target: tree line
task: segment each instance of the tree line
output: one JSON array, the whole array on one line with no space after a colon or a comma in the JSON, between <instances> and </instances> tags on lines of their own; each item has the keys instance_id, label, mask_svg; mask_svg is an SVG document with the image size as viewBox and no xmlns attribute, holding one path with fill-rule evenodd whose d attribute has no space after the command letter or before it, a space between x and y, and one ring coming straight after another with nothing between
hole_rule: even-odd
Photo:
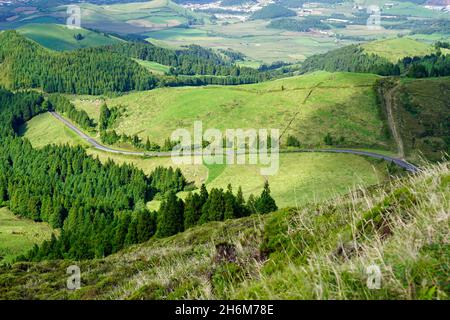
<instances>
[{"instance_id":1,"label":"tree line","mask_svg":"<svg viewBox=\"0 0 450 320\"><path fill-rule=\"evenodd\" d=\"M146 42L129 42L127 43L111 45L103 48L105 51L118 53L125 56L146 61L153 61L171 67L169 74L174 76L183 75L193 76L196 75L201 75L227 77L244 77L252 79L252 82L260 81L269 75L263 74L252 68L243 67L233 64L222 56L212 50L195 45L190 45L183 49L175 50L158 47ZM234 53L233 57L238 56Z\"/></svg>"},{"instance_id":2,"label":"tree line","mask_svg":"<svg viewBox=\"0 0 450 320\"><path fill-rule=\"evenodd\" d=\"M81 49L69 52L59 52L49 51L20 35L15 31L4 31L0 36L0 62L5 73L3 76L7 78L8 87L14 90L25 88L40 88L49 93L64 93L96 95L114 92L125 92L135 90L147 90L155 88L158 80L146 70L135 62L124 56L96 48Z\"/></svg>"},{"instance_id":3,"label":"tree line","mask_svg":"<svg viewBox=\"0 0 450 320\"><path fill-rule=\"evenodd\" d=\"M323 70L331 72L341 71L348 72L373 73L385 76L397 76L402 75L414 78L433 77L450 76L450 55L444 54L439 50L435 53L421 57L406 57L396 63L393 63L384 58L371 54L367 54L359 45L353 45L331 51L327 53L312 56L306 59L301 68L302 73Z\"/></svg>"},{"instance_id":4,"label":"tree line","mask_svg":"<svg viewBox=\"0 0 450 320\"><path fill-rule=\"evenodd\" d=\"M196 46L191 46L183 50L173 50L160 48L148 43L134 42L101 47L80 49L68 52L58 52L45 49L36 43L29 40L15 31L10 30L0 33L0 61L3 71L4 83L10 89L14 90L30 88L39 88L48 93L63 93L97 95L122 92L150 90L157 87L172 86L234 85L260 82L284 74L279 72L261 72L255 69L237 66L213 51ZM134 58L157 62L171 67L169 75L155 76L136 62Z\"/></svg>"},{"instance_id":5,"label":"tree line","mask_svg":"<svg viewBox=\"0 0 450 320\"><path fill-rule=\"evenodd\" d=\"M159 216L157 236L161 237L165 237L173 235L195 226L204 224L209 222L240 218L248 216L252 214L266 214L278 210L275 200L271 196L270 185L266 182L263 191L259 197L250 196L246 203L244 199L241 187L235 196L233 193L232 186L228 185L227 190L213 188L209 193L203 184L199 193L189 193L185 201L178 199L176 195L173 191L169 191L165 199L162 203L158 215Z\"/></svg>"}]
</instances>

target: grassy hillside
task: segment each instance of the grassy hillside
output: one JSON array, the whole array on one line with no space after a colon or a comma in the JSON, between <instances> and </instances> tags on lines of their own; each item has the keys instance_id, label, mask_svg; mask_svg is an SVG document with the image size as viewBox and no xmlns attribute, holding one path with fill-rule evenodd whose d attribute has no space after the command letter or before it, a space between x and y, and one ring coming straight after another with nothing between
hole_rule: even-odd
<instances>
[{"instance_id":1,"label":"grassy hillside","mask_svg":"<svg viewBox=\"0 0 450 320\"><path fill-rule=\"evenodd\" d=\"M72 50L82 48L116 44L122 41L120 39L83 29L68 29L65 25L51 24L29 24L18 29L18 32L31 39L37 42L43 46L53 50L63 51L64 50ZM78 40L74 37L80 33L84 39Z\"/></svg>"},{"instance_id":2,"label":"grassy hillside","mask_svg":"<svg viewBox=\"0 0 450 320\"><path fill-rule=\"evenodd\" d=\"M0 208L0 264L12 262L15 257L25 253L32 248L34 244L39 244L45 240L47 240L51 237L52 229L47 223L37 223L31 220L20 218L16 216L6 208Z\"/></svg>"},{"instance_id":3,"label":"grassy hillside","mask_svg":"<svg viewBox=\"0 0 450 320\"><path fill-rule=\"evenodd\" d=\"M373 185L385 179L385 162L377 162L357 156L341 154L282 154L280 158L280 170L278 174L268 178L272 188L272 194L280 207L295 206L311 201L327 199L337 194L343 194L360 185ZM259 194L263 189L265 178L260 173L260 167L251 165L238 166L174 165L170 158L147 158L110 154L89 148L86 152L104 162L111 159L118 163L131 163L142 169L145 173L149 174L158 166L171 167L179 167L188 180L199 186L203 183L207 184L208 189L216 187L225 189L230 182L234 187L242 186L244 195L246 199L251 194ZM57 121L49 114L44 114L34 118L25 125L22 131L24 137L30 140L33 146L39 148L49 144L84 144L84 142L76 136L61 123Z\"/></svg>"},{"instance_id":4,"label":"grassy hillside","mask_svg":"<svg viewBox=\"0 0 450 320\"><path fill-rule=\"evenodd\" d=\"M392 62L395 63L405 57L410 56L410 57L417 56L424 56L436 52L432 45L409 38L404 37L402 38L396 38L369 42L362 45L363 50L370 54L374 54L387 59Z\"/></svg>"},{"instance_id":5,"label":"grassy hillside","mask_svg":"<svg viewBox=\"0 0 450 320\"><path fill-rule=\"evenodd\" d=\"M62 123L55 120L53 116L49 113L45 113L37 116L21 127L19 133L30 140L35 148L40 148L50 144L67 144L71 145L84 144L86 143Z\"/></svg>"},{"instance_id":6,"label":"grassy hillside","mask_svg":"<svg viewBox=\"0 0 450 320\"><path fill-rule=\"evenodd\" d=\"M296 136L304 147L323 145L325 136L328 132L337 140L341 140L343 145L389 149L390 145L383 122L380 116L373 87L378 77L369 74L336 73L318 72L317 73L258 84L232 87L174 88L166 88L126 95L116 98L106 99L107 106L121 106L125 111L122 117L117 121L115 129L118 133L137 134L145 140L148 136L151 141L162 144L175 129L182 128L192 130L195 121L202 120L204 128L217 128L222 130L236 128L277 128L284 133L284 143L288 135ZM73 101L78 108L85 110L93 119L98 119L102 99L98 97L74 97Z\"/></svg>"},{"instance_id":7,"label":"grassy hillside","mask_svg":"<svg viewBox=\"0 0 450 320\"><path fill-rule=\"evenodd\" d=\"M66 290L66 268L76 262L70 261L50 261L39 263L20 263L8 268L0 268L0 297L4 299L24 298L49 299L237 299L245 298L262 299L448 299L450 292L448 281L450 259L447 238L449 232L448 215L450 204L447 196L450 190L450 172L448 163L427 169L418 175L395 181L383 188L364 190L317 205L306 205L296 210L287 210L264 216L255 216L239 220L208 224L167 239L153 240L145 244L132 247L105 259L77 262L81 269L82 288L74 292ZM377 265L381 272L380 288L375 290L367 288L367 267Z\"/></svg>"},{"instance_id":8,"label":"grassy hillside","mask_svg":"<svg viewBox=\"0 0 450 320\"><path fill-rule=\"evenodd\" d=\"M396 120L399 125L400 132L403 138L403 142L407 156L414 161L419 161L420 157L436 161L441 160L445 153L450 154L450 128L449 124L450 120L450 77L442 78L420 79L415 80L407 79L402 80L396 92L396 97L395 101L396 109Z\"/></svg>"}]
</instances>

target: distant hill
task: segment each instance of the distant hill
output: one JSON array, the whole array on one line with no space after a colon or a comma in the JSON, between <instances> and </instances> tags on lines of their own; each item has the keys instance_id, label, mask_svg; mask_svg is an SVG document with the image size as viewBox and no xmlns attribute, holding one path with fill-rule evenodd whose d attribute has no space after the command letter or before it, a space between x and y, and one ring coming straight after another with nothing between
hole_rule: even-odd
<instances>
[{"instance_id":1,"label":"distant hill","mask_svg":"<svg viewBox=\"0 0 450 320\"><path fill-rule=\"evenodd\" d=\"M256 0L223 0L221 3L222 6L226 7L237 6L245 4L252 4L259 2Z\"/></svg>"},{"instance_id":2,"label":"distant hill","mask_svg":"<svg viewBox=\"0 0 450 320\"><path fill-rule=\"evenodd\" d=\"M290 17L295 16L298 14L296 12L280 5L276 4L270 4L255 12L255 13L249 18L253 20L262 19L271 19L285 17Z\"/></svg>"},{"instance_id":3,"label":"distant hill","mask_svg":"<svg viewBox=\"0 0 450 320\"><path fill-rule=\"evenodd\" d=\"M446 6L450 5L450 0L430 0L426 2L427 5L442 6Z\"/></svg>"},{"instance_id":4,"label":"distant hill","mask_svg":"<svg viewBox=\"0 0 450 320\"><path fill-rule=\"evenodd\" d=\"M17 31L21 34L37 42L43 46L53 50L63 51L66 50L71 50L83 48L114 44L122 42L120 39L101 33L96 32L81 28L79 29L70 29L64 25L52 24L30 24L19 28Z\"/></svg>"},{"instance_id":5,"label":"distant hill","mask_svg":"<svg viewBox=\"0 0 450 320\"><path fill-rule=\"evenodd\" d=\"M324 70L332 72L340 71L355 72L372 73L382 75L400 75L400 68L385 58L373 54L369 54L364 51L364 49L357 45L351 45L346 47L345 47L322 54L314 55L306 59L302 66L302 72L309 72L319 70Z\"/></svg>"},{"instance_id":6,"label":"distant hill","mask_svg":"<svg viewBox=\"0 0 450 320\"><path fill-rule=\"evenodd\" d=\"M428 44L409 38L393 38L395 39L380 40L366 43L359 45L352 45L334 50L323 54L319 54L308 57L302 65L302 72L309 72L319 70L324 70L332 72L339 71L373 73L386 76L389 75L405 75L416 78L439 76L446 76L450 75L450 57L446 48L442 48L438 51L435 46Z\"/></svg>"},{"instance_id":7,"label":"distant hill","mask_svg":"<svg viewBox=\"0 0 450 320\"><path fill-rule=\"evenodd\" d=\"M406 37L398 38L374 41L363 44L361 46L366 53L373 54L387 59L391 62L395 63L404 58L405 57L424 56L435 52L434 46Z\"/></svg>"},{"instance_id":8,"label":"distant hill","mask_svg":"<svg viewBox=\"0 0 450 320\"><path fill-rule=\"evenodd\" d=\"M154 88L156 80L148 71L130 58L101 49L93 48L82 49L68 52L61 52L51 51L26 38L15 31L0 32L0 62L2 66L0 73L0 84L13 90L31 88L39 88L49 93L58 92L84 94L103 94L109 92L121 92L135 90L146 90Z\"/></svg>"}]
</instances>

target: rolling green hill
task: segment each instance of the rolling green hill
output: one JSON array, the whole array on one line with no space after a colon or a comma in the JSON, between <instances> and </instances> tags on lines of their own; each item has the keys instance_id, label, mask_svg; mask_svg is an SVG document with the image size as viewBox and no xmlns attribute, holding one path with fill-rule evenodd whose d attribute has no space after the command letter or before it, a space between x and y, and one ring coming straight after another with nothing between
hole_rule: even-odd
<instances>
[{"instance_id":1,"label":"rolling green hill","mask_svg":"<svg viewBox=\"0 0 450 320\"><path fill-rule=\"evenodd\" d=\"M296 12L277 4L270 4L255 12L251 15L251 19L253 20L264 19L271 19L285 17L289 17L296 16Z\"/></svg>"},{"instance_id":2,"label":"rolling green hill","mask_svg":"<svg viewBox=\"0 0 450 320\"><path fill-rule=\"evenodd\" d=\"M65 25L51 24L29 24L18 29L18 32L42 45L43 46L50 49L60 51L71 50L89 47L93 47L106 45L110 45L121 42L122 40L110 36L84 29L68 29ZM77 40L76 38L77 35L81 35L83 39Z\"/></svg>"},{"instance_id":3,"label":"rolling green hill","mask_svg":"<svg viewBox=\"0 0 450 320\"><path fill-rule=\"evenodd\" d=\"M366 186L376 184L385 179L385 163L370 160L359 156L338 154L280 154L280 170L277 175L270 177L263 177L260 173L259 166L249 165L219 166L193 165L175 165L170 158L147 158L110 154L89 148L86 153L99 158L104 164L110 159L119 164L128 163L136 166L149 174L159 166L180 168L187 179L200 187L202 183L206 183L209 190L213 188L221 188L226 189L229 184L242 187L244 195L247 199L251 194L258 194L262 191L266 178L273 187L272 194L280 207L295 206L311 201L324 200L339 194L343 194L360 185ZM50 144L86 145L61 123L48 114L43 114L34 118L26 124L22 130L23 136L29 140L35 148L41 148ZM187 193L181 193L179 197L185 197Z\"/></svg>"},{"instance_id":4,"label":"rolling green hill","mask_svg":"<svg viewBox=\"0 0 450 320\"><path fill-rule=\"evenodd\" d=\"M374 41L366 43L361 46L365 52L379 56L388 59L390 62L395 63L405 57L423 56L436 52L432 45L409 38L404 37L402 38L395 38L391 39Z\"/></svg>"},{"instance_id":5,"label":"rolling green hill","mask_svg":"<svg viewBox=\"0 0 450 320\"><path fill-rule=\"evenodd\" d=\"M376 189L359 191L347 196L320 204L306 205L294 210L286 210L264 216L254 216L247 218L203 225L167 239L153 239L147 243L135 246L103 259L82 261L75 263L80 267L82 288L75 291L66 290L66 270L74 261L47 261L39 263L19 263L7 268L0 268L0 284L0 298L5 299L273 299L448 299L450 294L448 285L449 247L445 240L449 232L448 217L450 206L447 195L450 190L450 172L448 163L426 169L419 174ZM380 290L370 290L367 284L370 266L378 266L381 274Z\"/></svg>"},{"instance_id":6,"label":"rolling green hill","mask_svg":"<svg viewBox=\"0 0 450 320\"><path fill-rule=\"evenodd\" d=\"M288 135L296 136L303 147L324 145L324 136L329 133L344 146L374 147L384 149L390 149L390 142L385 130L384 122L380 117L374 87L378 76L367 74L337 73L318 72L313 74L251 85L227 87L214 86L199 88L164 88L151 91L134 93L115 98L105 100L109 107L119 106L125 110L114 128L118 133L137 134L145 140L148 136L152 142L162 143L175 129L182 128L192 130L195 121L202 120L204 128L217 128L222 130L236 128L277 128L284 133L283 144ZM86 110L90 117L98 120L102 97L73 97L73 101L78 108Z\"/></svg>"}]
</instances>

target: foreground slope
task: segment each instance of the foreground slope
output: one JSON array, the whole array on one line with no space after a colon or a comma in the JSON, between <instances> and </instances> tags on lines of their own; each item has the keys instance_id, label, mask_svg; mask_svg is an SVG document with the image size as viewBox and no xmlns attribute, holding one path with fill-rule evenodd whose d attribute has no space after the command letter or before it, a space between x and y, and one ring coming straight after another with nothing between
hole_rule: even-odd
<instances>
[{"instance_id":1,"label":"foreground slope","mask_svg":"<svg viewBox=\"0 0 450 320\"><path fill-rule=\"evenodd\" d=\"M62 261L50 261L39 263L18 263L9 268L0 268L0 297L4 299L22 298L35 299L59 298L64 299L210 299L214 298L295 299L448 299L450 292L448 281L450 258L447 240L449 233L449 210L450 172L448 162L422 170L420 174L393 181L388 185L370 190L360 190L345 197L318 204L307 205L297 210L286 210L265 216L255 216L239 220L208 224L167 239L151 241L145 244L133 247L104 259L80 262ZM74 293L66 290L66 267L78 263L82 272L82 288ZM367 267L377 265L381 272L381 287L375 291L367 288Z\"/></svg>"}]
</instances>

